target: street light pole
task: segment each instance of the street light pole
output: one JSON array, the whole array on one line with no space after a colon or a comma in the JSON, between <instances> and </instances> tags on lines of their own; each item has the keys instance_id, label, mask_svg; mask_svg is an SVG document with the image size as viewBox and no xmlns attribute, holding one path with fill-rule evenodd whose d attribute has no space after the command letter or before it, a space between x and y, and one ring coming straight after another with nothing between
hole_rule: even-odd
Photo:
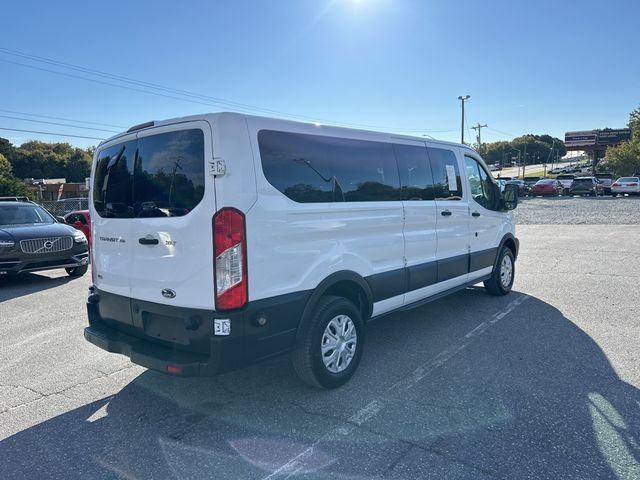
<instances>
[{"instance_id":1,"label":"street light pole","mask_svg":"<svg viewBox=\"0 0 640 480\"><path fill-rule=\"evenodd\" d=\"M468 95L464 96L459 96L458 98L461 102L462 115L461 116L461 143L464 144L464 123L465 119L464 108L465 101L469 99L471 97Z\"/></svg>"}]
</instances>

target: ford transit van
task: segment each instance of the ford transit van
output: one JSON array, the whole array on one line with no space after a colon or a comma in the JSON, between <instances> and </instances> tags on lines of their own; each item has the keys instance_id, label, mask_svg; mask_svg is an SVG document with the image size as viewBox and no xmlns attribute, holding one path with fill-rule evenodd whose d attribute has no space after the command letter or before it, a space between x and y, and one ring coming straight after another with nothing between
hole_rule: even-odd
<instances>
[{"instance_id":1,"label":"ford transit van","mask_svg":"<svg viewBox=\"0 0 640 480\"><path fill-rule=\"evenodd\" d=\"M90 212L92 220L92 281L87 303L89 324L84 333L86 340L107 351L126 355L136 364L179 376L203 376L224 372L288 351L302 380L325 389L341 386L354 374L362 355L367 321L391 312L413 307L479 282L493 295L508 295L513 284L518 247L512 210L517 204L517 185L507 185L502 193L478 153L464 145L410 137L227 113L216 113L143 124L103 142L96 150L91 178Z\"/></svg>"}]
</instances>

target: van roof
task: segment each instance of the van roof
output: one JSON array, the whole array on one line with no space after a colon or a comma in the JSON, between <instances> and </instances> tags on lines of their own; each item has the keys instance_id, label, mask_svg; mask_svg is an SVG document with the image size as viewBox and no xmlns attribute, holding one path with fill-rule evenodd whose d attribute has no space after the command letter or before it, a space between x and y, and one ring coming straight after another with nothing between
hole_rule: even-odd
<instances>
[{"instance_id":1,"label":"van roof","mask_svg":"<svg viewBox=\"0 0 640 480\"><path fill-rule=\"evenodd\" d=\"M282 128L287 125L295 126L304 125L311 125L322 129L322 133L338 133L343 135L348 132L372 134L373 135L387 135L393 138L417 141L453 146L466 149L472 152L476 152L471 147L458 143L423 137L400 134L380 131L350 128L310 122L303 122L271 117L256 116L233 112L219 112L217 113L205 113L173 118L157 121L150 121L133 126L125 132L120 133L100 142L99 146L106 143L110 142L135 131L142 131L151 128L174 124L183 123L200 120L216 120L224 117L239 116L249 120L254 120L262 122L274 122L274 129L278 125Z\"/></svg>"}]
</instances>

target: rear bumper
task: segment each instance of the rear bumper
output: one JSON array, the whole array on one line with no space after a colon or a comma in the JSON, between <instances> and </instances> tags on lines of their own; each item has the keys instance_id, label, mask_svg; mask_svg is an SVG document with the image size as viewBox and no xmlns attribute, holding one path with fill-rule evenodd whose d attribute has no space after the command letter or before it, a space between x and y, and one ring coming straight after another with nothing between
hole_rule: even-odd
<instances>
[{"instance_id":1,"label":"rear bumper","mask_svg":"<svg viewBox=\"0 0 640 480\"><path fill-rule=\"evenodd\" d=\"M592 194L594 193L594 190L592 189L570 189L570 194L573 195ZM600 193L597 191L596 189L596 193Z\"/></svg>"},{"instance_id":2,"label":"rear bumper","mask_svg":"<svg viewBox=\"0 0 640 480\"><path fill-rule=\"evenodd\" d=\"M271 356L290 350L294 345L297 328L305 306L311 292L300 292L251 302L243 309L231 312L219 312L166 305L137 300L103 291L91 287L87 309L89 324L84 331L85 339L103 350L128 356L133 363L161 372L182 376L209 376L233 370ZM228 335L214 335L214 321L223 319L229 321L230 331ZM257 318L266 318L266 324L260 325Z\"/></svg>"},{"instance_id":3,"label":"rear bumper","mask_svg":"<svg viewBox=\"0 0 640 480\"><path fill-rule=\"evenodd\" d=\"M108 352L122 354L130 358L132 362L144 367L164 372L169 373L170 367L174 367L173 373L180 372L180 376L195 376L214 375L219 369L219 363L206 356L180 351L137 338L104 325L98 325L94 323L84 329L84 337L87 341Z\"/></svg>"},{"instance_id":4,"label":"rear bumper","mask_svg":"<svg viewBox=\"0 0 640 480\"><path fill-rule=\"evenodd\" d=\"M621 187L613 186L610 188L612 193L621 193L636 194L640 193L640 188L636 187Z\"/></svg>"}]
</instances>

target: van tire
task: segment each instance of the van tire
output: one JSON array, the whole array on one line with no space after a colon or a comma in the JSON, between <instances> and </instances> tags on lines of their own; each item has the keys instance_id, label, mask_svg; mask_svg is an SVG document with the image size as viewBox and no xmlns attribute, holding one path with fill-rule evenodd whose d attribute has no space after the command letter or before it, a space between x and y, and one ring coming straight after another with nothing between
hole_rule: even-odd
<instances>
[{"instance_id":1,"label":"van tire","mask_svg":"<svg viewBox=\"0 0 640 480\"><path fill-rule=\"evenodd\" d=\"M513 253L509 247L503 247L500 252L499 256L490 278L483 282L486 290L490 295L499 296L507 295L511 291L515 276L515 262Z\"/></svg>"},{"instance_id":2,"label":"van tire","mask_svg":"<svg viewBox=\"0 0 640 480\"><path fill-rule=\"evenodd\" d=\"M88 269L88 265L84 265L84 266L73 267L69 268L65 268L65 269L67 273L70 277L80 277L84 275L87 271Z\"/></svg>"},{"instance_id":3,"label":"van tire","mask_svg":"<svg viewBox=\"0 0 640 480\"><path fill-rule=\"evenodd\" d=\"M352 376L357 368L362 355L364 339L364 326L360 312L352 302L342 297L334 296L325 296L320 298L313 312L305 334L299 341L292 354L292 361L295 371L303 381L312 386L320 388L331 389L339 387L346 383ZM349 341L344 346L343 350L347 349L348 344L354 345L354 354L347 366L344 370L334 373L326 366L322 356L322 343L332 321L334 326L336 321L350 323L355 330L355 345ZM343 360L339 357L338 362ZM340 368L336 364L335 368Z\"/></svg>"}]
</instances>

